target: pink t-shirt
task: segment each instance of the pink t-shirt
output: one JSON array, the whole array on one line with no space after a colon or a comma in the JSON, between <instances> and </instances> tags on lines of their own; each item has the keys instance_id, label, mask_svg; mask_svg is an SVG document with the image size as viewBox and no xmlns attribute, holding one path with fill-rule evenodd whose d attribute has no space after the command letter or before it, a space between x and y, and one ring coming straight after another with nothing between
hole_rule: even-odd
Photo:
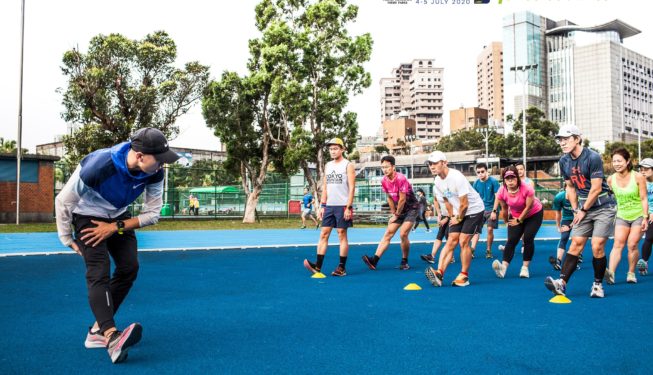
<instances>
[{"instance_id":1,"label":"pink t-shirt","mask_svg":"<svg viewBox=\"0 0 653 375\"><path fill-rule=\"evenodd\" d=\"M497 197L508 205L511 214L514 219L520 217L526 205L526 201L527 197L533 197L534 199L533 205L526 217L530 217L542 210L543 207L539 199L534 196L534 191L533 187L526 183L522 183L517 193L513 195L509 193L503 184L497 193Z\"/></svg>"},{"instance_id":2,"label":"pink t-shirt","mask_svg":"<svg viewBox=\"0 0 653 375\"><path fill-rule=\"evenodd\" d=\"M391 197L391 198L396 204L399 200L399 193L401 192L406 194L405 208L414 208L418 207L418 202L413 191L412 186L408 180L403 174L396 172L395 177L392 181L386 176L384 176L381 182L382 190Z\"/></svg>"}]
</instances>

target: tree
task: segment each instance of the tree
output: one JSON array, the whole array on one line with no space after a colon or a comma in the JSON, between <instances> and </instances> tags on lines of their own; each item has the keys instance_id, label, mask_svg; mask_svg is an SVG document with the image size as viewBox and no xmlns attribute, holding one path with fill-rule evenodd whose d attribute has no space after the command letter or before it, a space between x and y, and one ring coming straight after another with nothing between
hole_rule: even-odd
<instances>
[{"instance_id":1,"label":"tree","mask_svg":"<svg viewBox=\"0 0 653 375\"><path fill-rule=\"evenodd\" d=\"M318 0L313 2L306 0L264 0L257 6L257 26L264 36L250 44L254 56L258 57L261 65L273 64L283 66L273 81L271 100L277 107L282 120L282 131L289 136L283 157L285 170L289 172L302 168L312 190L317 191L319 181L323 179L326 159L326 142L333 137L342 138L349 152L353 151L358 133L357 114L345 111L351 94L359 94L372 83L370 75L362 65L370 60L373 42L369 33L353 37L348 34L348 25L356 20L358 13L358 6L348 5L346 0ZM308 167L314 163L317 172L315 179ZM274 54L265 51L284 51Z\"/></svg>"},{"instance_id":2,"label":"tree","mask_svg":"<svg viewBox=\"0 0 653 375\"><path fill-rule=\"evenodd\" d=\"M17 142L14 140L5 140L4 138L0 137L0 153L17 154ZM21 154L26 154L29 150L22 148Z\"/></svg>"},{"instance_id":3,"label":"tree","mask_svg":"<svg viewBox=\"0 0 653 375\"><path fill-rule=\"evenodd\" d=\"M638 156L638 142L632 142L628 143L619 141L615 142L606 142L604 151L602 157L604 164L604 168L606 172L613 170L612 165L612 152L618 148L625 148L630 153L632 162L634 166L639 163ZM653 155L653 139L641 140L641 150L642 158L645 158L650 155Z\"/></svg>"},{"instance_id":4,"label":"tree","mask_svg":"<svg viewBox=\"0 0 653 375\"><path fill-rule=\"evenodd\" d=\"M127 140L132 131L145 127L159 128L169 139L177 136L178 128L175 124L178 117L186 113L200 97L209 79L209 68L196 62L186 63L183 70L172 66L177 56L176 44L165 31L157 31L141 40L131 40L119 34L98 35L91 39L87 54L74 49L64 53L62 71L69 81L63 96L64 111L61 116L65 121L83 125L80 129L63 139L71 163L75 163L88 153Z\"/></svg>"},{"instance_id":5,"label":"tree","mask_svg":"<svg viewBox=\"0 0 653 375\"><path fill-rule=\"evenodd\" d=\"M559 155L561 152L559 145L556 143L555 138L559 128L558 124L545 119L544 113L538 107L529 107L526 112L527 120L526 134L527 140L527 156L544 156ZM502 141L496 143L498 154L507 157L519 157L523 155L522 128L522 116L521 114L513 124L513 132L507 135ZM507 116L510 121L512 116Z\"/></svg>"},{"instance_id":6,"label":"tree","mask_svg":"<svg viewBox=\"0 0 653 375\"><path fill-rule=\"evenodd\" d=\"M380 154L387 153L389 153L389 150L387 146L385 145L378 145L376 146L375 147L375 151Z\"/></svg>"},{"instance_id":7,"label":"tree","mask_svg":"<svg viewBox=\"0 0 653 375\"><path fill-rule=\"evenodd\" d=\"M254 223L255 210L269 167L284 175L303 168L310 185L315 189L324 172L324 155L325 145L329 138L336 136L342 137L351 150L357 135L356 114L344 111L350 93L357 93L370 84L369 74L364 71L361 64L369 59L371 51L371 38L367 35L353 39L348 36L345 26L356 17L358 7L346 5L346 0L319 0L314 3L304 0L264 0L256 6L256 26L261 33L261 37L249 41L250 59L248 65L248 74L242 77L232 72L224 72L220 80L210 84L203 99L203 111L207 124L226 146L228 157L226 167L239 170L247 200L243 223ZM308 167L311 162L317 163L317 180L312 177Z\"/></svg>"},{"instance_id":8,"label":"tree","mask_svg":"<svg viewBox=\"0 0 653 375\"><path fill-rule=\"evenodd\" d=\"M464 129L443 137L441 137L437 144L437 150L445 152L475 150L480 149L485 147L485 143L483 135L478 130L472 129ZM502 137L495 132L491 132L490 137ZM489 147L491 154L494 148Z\"/></svg>"},{"instance_id":9,"label":"tree","mask_svg":"<svg viewBox=\"0 0 653 375\"><path fill-rule=\"evenodd\" d=\"M228 170L224 167L223 162L212 160L197 160L189 167L185 167L177 164L171 165L168 176L169 180L169 187L174 189L207 186L231 185L239 182L234 173Z\"/></svg>"}]
</instances>

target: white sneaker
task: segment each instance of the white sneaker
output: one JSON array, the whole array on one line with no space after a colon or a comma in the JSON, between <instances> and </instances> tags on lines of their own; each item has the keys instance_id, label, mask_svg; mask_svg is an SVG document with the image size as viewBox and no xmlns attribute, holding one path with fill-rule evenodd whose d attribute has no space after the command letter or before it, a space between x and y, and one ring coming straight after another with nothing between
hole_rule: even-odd
<instances>
[{"instance_id":1,"label":"white sneaker","mask_svg":"<svg viewBox=\"0 0 653 375\"><path fill-rule=\"evenodd\" d=\"M637 283L637 279L635 273L633 272L627 272L627 276L626 280L628 284L629 283L633 284Z\"/></svg>"},{"instance_id":2,"label":"white sneaker","mask_svg":"<svg viewBox=\"0 0 653 375\"><path fill-rule=\"evenodd\" d=\"M605 279L607 284L612 285L616 284L615 283L615 274L608 268L606 268L604 279Z\"/></svg>"},{"instance_id":3,"label":"white sneaker","mask_svg":"<svg viewBox=\"0 0 653 375\"><path fill-rule=\"evenodd\" d=\"M604 291L601 283L595 283L597 282L593 283L590 295L591 298L604 298Z\"/></svg>"},{"instance_id":4,"label":"white sneaker","mask_svg":"<svg viewBox=\"0 0 653 375\"><path fill-rule=\"evenodd\" d=\"M500 251L504 251L505 247L504 245L499 245L498 248Z\"/></svg>"},{"instance_id":5,"label":"white sneaker","mask_svg":"<svg viewBox=\"0 0 653 375\"><path fill-rule=\"evenodd\" d=\"M493 261L492 266L492 267L495 272L495 273L498 278L505 278L506 268L501 261L497 259Z\"/></svg>"},{"instance_id":6,"label":"white sneaker","mask_svg":"<svg viewBox=\"0 0 653 375\"><path fill-rule=\"evenodd\" d=\"M527 266L522 266L520 272L519 277L522 278L529 278L529 270Z\"/></svg>"},{"instance_id":7,"label":"white sneaker","mask_svg":"<svg viewBox=\"0 0 653 375\"><path fill-rule=\"evenodd\" d=\"M648 266L647 261L643 260L644 259L639 259L639 261L637 263L637 268L641 276L646 276L648 273Z\"/></svg>"}]
</instances>

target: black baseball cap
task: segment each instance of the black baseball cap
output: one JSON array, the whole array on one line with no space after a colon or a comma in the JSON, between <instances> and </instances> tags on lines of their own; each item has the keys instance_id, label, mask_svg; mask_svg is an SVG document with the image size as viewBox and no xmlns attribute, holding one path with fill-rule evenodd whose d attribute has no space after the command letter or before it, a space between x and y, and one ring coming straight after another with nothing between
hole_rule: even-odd
<instances>
[{"instance_id":1,"label":"black baseball cap","mask_svg":"<svg viewBox=\"0 0 653 375\"><path fill-rule=\"evenodd\" d=\"M144 128L135 132L131 137L131 147L134 151L141 152L145 154L153 155L158 161L168 164L176 162L180 157L177 153L169 149L168 142L164 134L160 130L153 128Z\"/></svg>"}]
</instances>

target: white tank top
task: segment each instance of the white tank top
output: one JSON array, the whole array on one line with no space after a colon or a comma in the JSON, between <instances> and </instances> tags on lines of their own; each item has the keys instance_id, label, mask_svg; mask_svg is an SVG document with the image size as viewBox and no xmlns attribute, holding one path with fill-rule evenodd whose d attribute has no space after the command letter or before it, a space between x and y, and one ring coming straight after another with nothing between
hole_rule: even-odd
<instances>
[{"instance_id":1,"label":"white tank top","mask_svg":"<svg viewBox=\"0 0 653 375\"><path fill-rule=\"evenodd\" d=\"M349 198L349 190L347 174L347 168L349 164L348 160L343 158L340 162L337 163L333 161L328 162L325 167L325 172L327 195L327 200L326 204L329 206L343 206L347 205Z\"/></svg>"}]
</instances>

